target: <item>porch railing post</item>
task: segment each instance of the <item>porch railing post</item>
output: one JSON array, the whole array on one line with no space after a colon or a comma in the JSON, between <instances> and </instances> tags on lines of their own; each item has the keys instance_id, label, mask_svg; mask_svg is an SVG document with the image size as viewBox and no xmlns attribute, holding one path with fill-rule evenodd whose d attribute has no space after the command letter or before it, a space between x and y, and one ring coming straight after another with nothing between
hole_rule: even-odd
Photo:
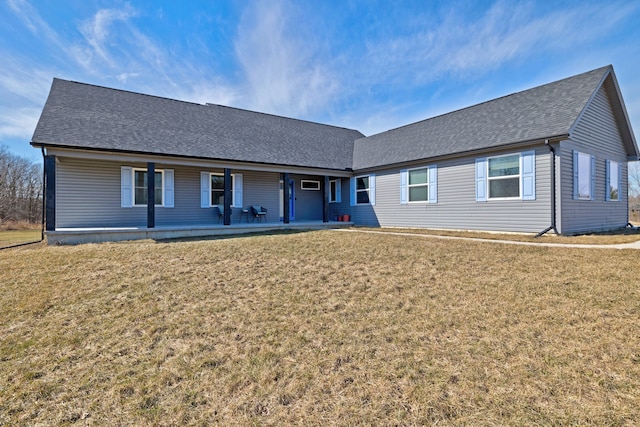
<instances>
[{"instance_id":1,"label":"porch railing post","mask_svg":"<svg viewBox=\"0 0 640 427\"><path fill-rule=\"evenodd\" d=\"M323 222L328 224L329 220L329 211L330 189L330 181L329 176L324 176L323 197Z\"/></svg>"},{"instance_id":2,"label":"porch railing post","mask_svg":"<svg viewBox=\"0 0 640 427\"><path fill-rule=\"evenodd\" d=\"M46 155L44 159L44 171L45 181L44 185L45 189L45 227L46 231L55 231L56 224L56 220L55 216L56 212L56 157L53 155Z\"/></svg>"},{"instance_id":3,"label":"porch railing post","mask_svg":"<svg viewBox=\"0 0 640 427\"><path fill-rule=\"evenodd\" d=\"M148 162L147 165L147 228L155 228L155 162Z\"/></svg>"},{"instance_id":4,"label":"porch railing post","mask_svg":"<svg viewBox=\"0 0 640 427\"><path fill-rule=\"evenodd\" d=\"M224 172L224 205L223 224L227 226L231 224L231 213L232 197L231 188L232 182L231 173L231 169L225 167Z\"/></svg>"},{"instance_id":5,"label":"porch railing post","mask_svg":"<svg viewBox=\"0 0 640 427\"><path fill-rule=\"evenodd\" d=\"M283 223L287 224L290 223L290 204L289 181L289 173L282 173L283 187Z\"/></svg>"}]
</instances>

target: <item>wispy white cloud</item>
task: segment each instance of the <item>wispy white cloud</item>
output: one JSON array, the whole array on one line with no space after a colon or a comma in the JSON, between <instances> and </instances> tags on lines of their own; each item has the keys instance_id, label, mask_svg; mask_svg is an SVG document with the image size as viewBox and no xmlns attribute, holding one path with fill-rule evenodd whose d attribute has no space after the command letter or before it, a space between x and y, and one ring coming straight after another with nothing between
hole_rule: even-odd
<instances>
[{"instance_id":1,"label":"wispy white cloud","mask_svg":"<svg viewBox=\"0 0 640 427\"><path fill-rule=\"evenodd\" d=\"M117 80L123 83L126 83L130 78L134 78L139 76L141 74L137 73L130 73L125 72L121 73L116 76Z\"/></svg>"},{"instance_id":2,"label":"wispy white cloud","mask_svg":"<svg viewBox=\"0 0 640 427\"><path fill-rule=\"evenodd\" d=\"M83 41L75 46L77 60L82 63L86 70L100 79L115 79L129 89L151 94L200 103L213 103L228 104L237 103L241 97L239 89L204 66L201 58L191 58L171 49L136 25L135 19L141 14L128 5L123 9L103 9L96 12L91 18L84 21L78 27L83 36Z\"/></svg>"},{"instance_id":3,"label":"wispy white cloud","mask_svg":"<svg viewBox=\"0 0 640 427\"><path fill-rule=\"evenodd\" d=\"M5 138L16 137L24 139L29 139L32 135L41 112L40 108L18 108L18 109L2 107L0 110L0 138Z\"/></svg>"},{"instance_id":4,"label":"wispy white cloud","mask_svg":"<svg viewBox=\"0 0 640 427\"><path fill-rule=\"evenodd\" d=\"M127 4L124 9L101 9L90 19L84 22L79 26L79 30L91 48L93 53L113 68L116 65L108 51L107 44L110 40L112 24L117 21L125 22L135 14L134 10Z\"/></svg>"},{"instance_id":5,"label":"wispy white cloud","mask_svg":"<svg viewBox=\"0 0 640 427\"><path fill-rule=\"evenodd\" d=\"M633 11L639 8L637 4L614 3L606 5L598 4L586 4L576 7L555 10L541 15L535 11L535 4L498 1L475 19L463 14L455 5L443 13L442 20L430 24L402 37L391 37L380 40L375 39L368 42L364 69L376 70L372 78L411 84L426 84L436 80L444 75L464 77L497 69L510 61L567 50L606 34Z\"/></svg>"},{"instance_id":6,"label":"wispy white cloud","mask_svg":"<svg viewBox=\"0 0 640 427\"><path fill-rule=\"evenodd\" d=\"M598 3L585 3L577 7L561 6L543 11L534 3L515 3L498 0L479 14L471 14L457 3L439 9L437 18L429 9L429 15L417 13L400 32L378 26L365 34L365 50L361 55L355 48L347 55L341 69L345 70L342 85L358 107L343 115L347 126L357 128L367 135L410 123L471 105L606 64L605 55L594 53L589 59L576 65L575 57L586 58L598 39L597 45L640 9L640 3L617 2L605 5ZM526 80L515 78L499 81L484 78L488 73L497 72L506 67L521 68L524 61L537 64L538 72L531 72ZM554 64L544 64L545 57ZM559 61L558 56L565 54L566 58ZM341 123L337 116L334 122ZM405 94L395 95L404 90ZM444 87L446 91L438 93Z\"/></svg>"},{"instance_id":7,"label":"wispy white cloud","mask_svg":"<svg viewBox=\"0 0 640 427\"><path fill-rule=\"evenodd\" d=\"M22 98L28 102L39 104L43 103L52 80L51 73L44 70L34 70L27 66L20 63L9 55L5 54L2 56L6 62L4 67L0 68L0 93L10 94L14 97Z\"/></svg>"},{"instance_id":8,"label":"wispy white cloud","mask_svg":"<svg viewBox=\"0 0 640 427\"><path fill-rule=\"evenodd\" d=\"M336 79L318 50L318 45L298 32L302 29L291 14L294 5L279 1L264 2L256 1L246 11L242 18L235 43L236 52L246 78L245 101L252 108L283 114L301 115L323 107L337 90Z\"/></svg>"},{"instance_id":9,"label":"wispy white cloud","mask_svg":"<svg viewBox=\"0 0 640 427\"><path fill-rule=\"evenodd\" d=\"M241 94L235 87L217 79L210 81L200 81L194 83L186 90L176 93L176 98L198 103L202 104L209 103L229 106L232 105L237 105L241 103Z\"/></svg>"},{"instance_id":10,"label":"wispy white cloud","mask_svg":"<svg viewBox=\"0 0 640 427\"><path fill-rule=\"evenodd\" d=\"M164 12L139 10L127 3L98 10L75 21L77 30L64 32L26 0L6 0L8 6L26 30L51 52L51 60L45 65L35 57L28 63L2 54L4 67L0 67L0 91L26 100L25 107L42 106L53 75L200 103L209 102L316 120L327 120L334 124L355 128L370 134L501 95L491 90L511 90L508 84L480 85L481 76L503 67L558 53L573 53L574 69L566 72L568 60L553 66L558 78L587 69L585 63L576 64L575 46L587 46L599 37L603 38L631 14L638 14L639 2L600 4L587 2L578 6L558 6L541 11L538 4L498 0L476 14L470 14L456 3L438 8L425 7L412 13L409 24L387 21L384 13L376 11L379 21L374 26L353 29L354 34L343 35L344 28L337 24L322 34L315 30L328 23L307 14L316 12L316 6L291 0L253 1L241 4L244 9L235 31L225 31L226 50L232 51L226 59L232 66L218 66L216 51L204 34L182 32L184 39L168 45L161 35L154 34L145 20L166 19ZM18 108L19 112L1 122L2 132L11 133L27 122L27 111ZM446 89L441 95L435 87L441 81L465 86L452 98ZM543 83L551 80L548 70L532 77ZM234 21L224 21L225 28L234 27ZM530 82L519 81L512 85L523 84L530 88ZM402 26L401 32L388 25ZM2 114L12 114L6 107Z\"/></svg>"},{"instance_id":11,"label":"wispy white cloud","mask_svg":"<svg viewBox=\"0 0 640 427\"><path fill-rule=\"evenodd\" d=\"M7 0L7 4L17 17L32 34L49 43L50 43L62 48L63 44L58 35L48 24L31 4L25 0Z\"/></svg>"}]
</instances>

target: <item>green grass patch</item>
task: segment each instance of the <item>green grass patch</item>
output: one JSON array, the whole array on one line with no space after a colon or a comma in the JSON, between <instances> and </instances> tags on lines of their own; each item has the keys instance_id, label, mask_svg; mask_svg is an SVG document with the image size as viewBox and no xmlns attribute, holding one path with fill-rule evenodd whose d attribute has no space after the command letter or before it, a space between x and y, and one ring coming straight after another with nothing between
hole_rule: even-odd
<instances>
[{"instance_id":1,"label":"green grass patch","mask_svg":"<svg viewBox=\"0 0 640 427\"><path fill-rule=\"evenodd\" d=\"M30 242L39 241L41 237L41 229L24 229L22 230L12 230L0 231L0 248Z\"/></svg>"},{"instance_id":2,"label":"green grass patch","mask_svg":"<svg viewBox=\"0 0 640 427\"><path fill-rule=\"evenodd\" d=\"M507 246L480 242L409 238L405 236L320 231L304 233L250 236L214 240L22 247L0 253L0 425L61 425L78 423L98 425L633 425L640 417L640 280L637 273L638 251Z\"/></svg>"}]
</instances>

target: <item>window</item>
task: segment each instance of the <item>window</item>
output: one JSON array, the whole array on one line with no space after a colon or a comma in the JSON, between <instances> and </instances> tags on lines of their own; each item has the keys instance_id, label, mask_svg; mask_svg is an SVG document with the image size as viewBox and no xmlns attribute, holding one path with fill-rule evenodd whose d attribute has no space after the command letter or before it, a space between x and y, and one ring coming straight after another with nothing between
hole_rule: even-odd
<instances>
[{"instance_id":1,"label":"window","mask_svg":"<svg viewBox=\"0 0 640 427\"><path fill-rule=\"evenodd\" d=\"M128 166L121 166L121 207L126 208L130 208L134 206L147 206L147 169L135 168ZM155 179L154 183L155 191L155 205L165 208L174 208L174 172L171 168L162 170L155 170Z\"/></svg>"},{"instance_id":2,"label":"window","mask_svg":"<svg viewBox=\"0 0 640 427\"><path fill-rule=\"evenodd\" d=\"M489 199L510 198L520 198L520 154L512 155L488 158L488 177Z\"/></svg>"},{"instance_id":3,"label":"window","mask_svg":"<svg viewBox=\"0 0 640 427\"><path fill-rule=\"evenodd\" d=\"M484 158L477 158L475 162L476 180L476 201L483 202L491 200L520 199L524 201L536 200L536 180L535 171L536 159L535 150L518 153Z\"/></svg>"},{"instance_id":4,"label":"window","mask_svg":"<svg viewBox=\"0 0 640 427\"><path fill-rule=\"evenodd\" d=\"M578 199L591 199L590 177L591 173L590 166L590 156L584 153L578 153Z\"/></svg>"},{"instance_id":5,"label":"window","mask_svg":"<svg viewBox=\"0 0 640 427\"><path fill-rule=\"evenodd\" d=\"M424 202L428 201L429 195L429 176L427 168L408 170L408 202Z\"/></svg>"},{"instance_id":6,"label":"window","mask_svg":"<svg viewBox=\"0 0 640 427\"><path fill-rule=\"evenodd\" d=\"M415 203L437 203L437 165L426 167L400 170L400 204Z\"/></svg>"},{"instance_id":7,"label":"window","mask_svg":"<svg viewBox=\"0 0 640 427\"><path fill-rule=\"evenodd\" d=\"M376 204L375 197L375 186L376 182L374 174L363 176L350 178L350 205L352 206L368 204L372 205L372 206Z\"/></svg>"},{"instance_id":8,"label":"window","mask_svg":"<svg viewBox=\"0 0 640 427\"><path fill-rule=\"evenodd\" d=\"M595 195L595 157L588 154L577 151L573 151L573 156L574 193L573 195L574 199L585 200L593 200Z\"/></svg>"},{"instance_id":9,"label":"window","mask_svg":"<svg viewBox=\"0 0 640 427\"><path fill-rule=\"evenodd\" d=\"M224 206L224 174L220 173L213 173L206 171L201 171L200 175L201 207L206 209L215 206ZM231 207L243 207L243 175L239 173L231 174Z\"/></svg>"},{"instance_id":10,"label":"window","mask_svg":"<svg viewBox=\"0 0 640 427\"><path fill-rule=\"evenodd\" d=\"M620 196L619 191L620 185L621 171L619 162L611 161L607 160L606 164L607 182L607 201L620 201Z\"/></svg>"},{"instance_id":11,"label":"window","mask_svg":"<svg viewBox=\"0 0 640 427\"><path fill-rule=\"evenodd\" d=\"M216 174L212 173L210 176L210 189L211 195L210 202L210 206L224 206L224 174ZM235 206L234 199L234 187L235 175L231 174L231 194L232 206Z\"/></svg>"},{"instance_id":12,"label":"window","mask_svg":"<svg viewBox=\"0 0 640 427\"><path fill-rule=\"evenodd\" d=\"M363 177L356 177L356 204L368 204L370 201L369 193L370 191L369 183L369 179L368 175Z\"/></svg>"},{"instance_id":13,"label":"window","mask_svg":"<svg viewBox=\"0 0 640 427\"><path fill-rule=\"evenodd\" d=\"M317 191L320 190L320 181L314 180L301 180L301 189L304 190L313 190Z\"/></svg>"},{"instance_id":14,"label":"window","mask_svg":"<svg viewBox=\"0 0 640 427\"><path fill-rule=\"evenodd\" d=\"M134 206L147 206L148 194L147 190L148 186L148 175L146 169L133 169L134 199ZM163 206L163 193L164 171L157 171L156 169L154 182L155 188L155 206Z\"/></svg>"},{"instance_id":15,"label":"window","mask_svg":"<svg viewBox=\"0 0 640 427\"><path fill-rule=\"evenodd\" d=\"M341 201L341 181L340 179L330 180L329 202L332 203L340 203Z\"/></svg>"}]
</instances>

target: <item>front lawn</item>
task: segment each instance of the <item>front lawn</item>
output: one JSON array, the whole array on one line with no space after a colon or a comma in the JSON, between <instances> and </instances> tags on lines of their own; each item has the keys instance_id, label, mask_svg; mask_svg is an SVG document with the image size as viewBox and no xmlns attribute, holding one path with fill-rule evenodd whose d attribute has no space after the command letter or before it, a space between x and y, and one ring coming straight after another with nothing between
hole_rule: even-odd
<instances>
[{"instance_id":1,"label":"front lawn","mask_svg":"<svg viewBox=\"0 0 640 427\"><path fill-rule=\"evenodd\" d=\"M640 417L640 299L639 252L631 250L547 248L334 231L319 231L192 241L119 243L57 247L31 246L0 251L0 425L430 425L633 425Z\"/></svg>"}]
</instances>

